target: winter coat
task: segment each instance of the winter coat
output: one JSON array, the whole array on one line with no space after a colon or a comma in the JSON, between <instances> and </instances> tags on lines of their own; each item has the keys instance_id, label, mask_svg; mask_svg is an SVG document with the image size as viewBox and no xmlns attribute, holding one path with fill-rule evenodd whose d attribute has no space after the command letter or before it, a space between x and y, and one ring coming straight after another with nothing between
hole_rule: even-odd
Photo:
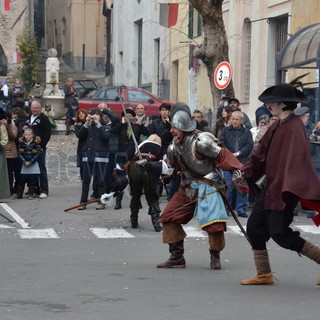
<instances>
[{"instance_id":1,"label":"winter coat","mask_svg":"<svg viewBox=\"0 0 320 320\"><path fill-rule=\"evenodd\" d=\"M25 139L23 137L19 138L18 153L19 157L22 161L23 163L25 162L29 162L33 163L37 161L42 151L41 145L41 141L40 137L35 136L31 141L30 143L27 143Z\"/></svg>"},{"instance_id":2,"label":"winter coat","mask_svg":"<svg viewBox=\"0 0 320 320\"><path fill-rule=\"evenodd\" d=\"M37 136L41 138L41 146L44 150L51 137L51 126L50 122L48 118L45 114L42 113L41 112L33 122L31 125L31 115L26 121L26 125L32 129L35 136Z\"/></svg>"},{"instance_id":3,"label":"winter coat","mask_svg":"<svg viewBox=\"0 0 320 320\"><path fill-rule=\"evenodd\" d=\"M236 130L232 125L225 127L222 131L220 141L224 147L233 153L240 152L240 155L236 158L242 163L244 163L253 149L253 140L252 135L249 129L242 126Z\"/></svg>"},{"instance_id":4,"label":"winter coat","mask_svg":"<svg viewBox=\"0 0 320 320\"><path fill-rule=\"evenodd\" d=\"M14 123L15 122L12 122L6 126L7 131L9 140L7 145L5 146L5 150L6 158L11 159L17 158L18 156L17 152L17 148L15 140L17 139L18 133L18 129Z\"/></svg>"}]
</instances>

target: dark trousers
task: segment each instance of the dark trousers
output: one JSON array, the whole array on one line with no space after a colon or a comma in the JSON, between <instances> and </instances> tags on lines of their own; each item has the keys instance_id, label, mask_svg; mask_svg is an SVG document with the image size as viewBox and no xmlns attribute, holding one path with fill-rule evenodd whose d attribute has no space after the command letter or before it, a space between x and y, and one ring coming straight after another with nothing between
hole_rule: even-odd
<instances>
[{"instance_id":1,"label":"dark trousers","mask_svg":"<svg viewBox=\"0 0 320 320\"><path fill-rule=\"evenodd\" d=\"M293 231L289 226L293 220L293 210L298 200L292 197L283 211L264 210L264 199L257 199L247 223L247 233L252 245L253 250L266 250L266 242L271 238L279 245L284 248L299 252L301 251L305 241L300 235L299 231Z\"/></svg>"},{"instance_id":2,"label":"dark trousers","mask_svg":"<svg viewBox=\"0 0 320 320\"><path fill-rule=\"evenodd\" d=\"M40 192L48 195L49 194L48 181L47 171L45 163L46 161L46 150L44 147L43 152L42 151L39 155L38 162L40 170L39 181L40 179Z\"/></svg>"},{"instance_id":3,"label":"dark trousers","mask_svg":"<svg viewBox=\"0 0 320 320\"><path fill-rule=\"evenodd\" d=\"M19 181L21 168L21 164L19 164L19 162L18 158L7 158L7 164L9 180L10 190L11 195L16 192L17 186Z\"/></svg>"},{"instance_id":4,"label":"dark trousers","mask_svg":"<svg viewBox=\"0 0 320 320\"><path fill-rule=\"evenodd\" d=\"M90 184L92 178L93 176L94 182L94 195L96 198L100 198L101 196L105 191L105 173L107 165L107 163L105 162L82 162L83 173L82 190L81 198L80 202L83 203L88 201L88 196Z\"/></svg>"},{"instance_id":5,"label":"dark trousers","mask_svg":"<svg viewBox=\"0 0 320 320\"><path fill-rule=\"evenodd\" d=\"M131 197L130 208L135 209L139 208L140 204L140 199L144 189L146 199L149 207L159 206L159 196L157 191L157 187L159 182L159 176L155 176L151 173L146 171L146 169L137 164L136 161L131 161L130 165L129 165L127 170L130 182L130 186L132 198Z\"/></svg>"}]
</instances>

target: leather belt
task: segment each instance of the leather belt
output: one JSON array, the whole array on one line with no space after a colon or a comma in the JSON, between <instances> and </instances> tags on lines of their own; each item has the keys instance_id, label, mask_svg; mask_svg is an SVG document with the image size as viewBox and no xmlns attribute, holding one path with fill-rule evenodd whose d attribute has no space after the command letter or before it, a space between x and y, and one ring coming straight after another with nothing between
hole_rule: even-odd
<instances>
[{"instance_id":1,"label":"leather belt","mask_svg":"<svg viewBox=\"0 0 320 320\"><path fill-rule=\"evenodd\" d=\"M138 160L139 159L139 155L140 156L145 159L149 159L156 160L157 158L156 156L150 153L139 153L141 154L136 154L133 158L134 160Z\"/></svg>"}]
</instances>

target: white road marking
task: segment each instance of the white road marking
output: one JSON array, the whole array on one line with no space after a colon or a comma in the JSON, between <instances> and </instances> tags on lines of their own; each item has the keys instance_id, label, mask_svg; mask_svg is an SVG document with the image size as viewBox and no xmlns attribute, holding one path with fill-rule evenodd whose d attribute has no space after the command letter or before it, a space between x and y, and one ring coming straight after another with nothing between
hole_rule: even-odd
<instances>
[{"instance_id":1,"label":"white road marking","mask_svg":"<svg viewBox=\"0 0 320 320\"><path fill-rule=\"evenodd\" d=\"M19 229L18 232L21 238L24 239L58 239L59 237L55 231L53 230L55 229Z\"/></svg>"},{"instance_id":2,"label":"white road marking","mask_svg":"<svg viewBox=\"0 0 320 320\"><path fill-rule=\"evenodd\" d=\"M311 225L295 225L294 227L301 230L301 231L314 234L320 234L320 227L318 227Z\"/></svg>"},{"instance_id":3,"label":"white road marking","mask_svg":"<svg viewBox=\"0 0 320 320\"><path fill-rule=\"evenodd\" d=\"M188 226L184 226L183 228L187 235L187 237L203 238L207 237L207 233L203 232L199 227Z\"/></svg>"},{"instance_id":4,"label":"white road marking","mask_svg":"<svg viewBox=\"0 0 320 320\"><path fill-rule=\"evenodd\" d=\"M237 225L235 226L229 226L227 227L227 231L230 231L230 233L239 235L244 236L239 227ZM245 230L246 230L246 226L243 226Z\"/></svg>"},{"instance_id":5,"label":"white road marking","mask_svg":"<svg viewBox=\"0 0 320 320\"><path fill-rule=\"evenodd\" d=\"M1 203L0 206L10 214L13 219L14 220L21 225L22 228L30 228L29 224L25 221L10 207L5 203Z\"/></svg>"},{"instance_id":6,"label":"white road marking","mask_svg":"<svg viewBox=\"0 0 320 320\"><path fill-rule=\"evenodd\" d=\"M4 225L2 225L1 223L0 228L0 229L11 228L15 228L10 226Z\"/></svg>"},{"instance_id":7,"label":"white road marking","mask_svg":"<svg viewBox=\"0 0 320 320\"><path fill-rule=\"evenodd\" d=\"M134 236L123 229L121 228L115 228L111 229L103 228L90 228L91 232L98 238L104 239L115 238L133 238L136 236Z\"/></svg>"}]
</instances>

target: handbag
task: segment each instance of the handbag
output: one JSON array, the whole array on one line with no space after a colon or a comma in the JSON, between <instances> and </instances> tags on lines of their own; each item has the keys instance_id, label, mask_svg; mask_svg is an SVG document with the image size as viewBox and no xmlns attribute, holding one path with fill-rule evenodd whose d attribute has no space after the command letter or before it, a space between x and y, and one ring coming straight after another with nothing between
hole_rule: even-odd
<instances>
[{"instance_id":1,"label":"handbag","mask_svg":"<svg viewBox=\"0 0 320 320\"><path fill-rule=\"evenodd\" d=\"M37 161L32 164L33 165L28 166L22 165L21 172L19 173L24 174L40 174L40 170L38 162Z\"/></svg>"}]
</instances>

